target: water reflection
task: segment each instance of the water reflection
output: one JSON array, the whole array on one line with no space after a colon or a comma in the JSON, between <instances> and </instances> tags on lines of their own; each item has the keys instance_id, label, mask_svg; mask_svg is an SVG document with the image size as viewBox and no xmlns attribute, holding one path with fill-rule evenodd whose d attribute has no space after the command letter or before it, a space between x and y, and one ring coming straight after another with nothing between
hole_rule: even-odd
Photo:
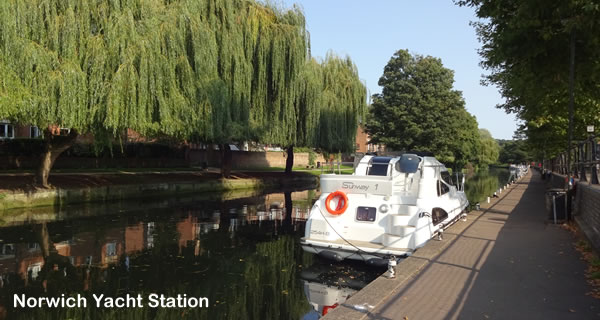
<instances>
[{"instance_id":1,"label":"water reflection","mask_svg":"<svg viewBox=\"0 0 600 320\"><path fill-rule=\"evenodd\" d=\"M341 263L331 264L324 263L324 261L317 261L312 265L304 269L300 272L300 277L303 281L305 295L313 310L305 315L304 320L317 319L335 308L345 302L348 298L371 282L376 276L382 273L385 269L375 269L360 261L345 261Z\"/></svg>"},{"instance_id":2,"label":"water reflection","mask_svg":"<svg viewBox=\"0 0 600 320\"><path fill-rule=\"evenodd\" d=\"M485 201L487 197L492 195L500 188L504 186L509 182L510 176L509 170L505 168L497 168L493 167L488 169L479 171L473 176L468 179L465 185L465 191L470 202L472 204Z\"/></svg>"},{"instance_id":3,"label":"water reflection","mask_svg":"<svg viewBox=\"0 0 600 320\"><path fill-rule=\"evenodd\" d=\"M270 319L301 319L313 310L305 295L305 283L297 276L304 270L309 270L316 258L302 250L298 245L310 207L318 195L311 191L278 193L226 201L203 201L135 211L124 214L84 217L31 224L23 223L0 229L0 319ZM93 303L92 293L114 297L140 293L144 296L154 293L176 296L183 293L193 297L209 297L209 309L187 308L148 308L109 309L90 307ZM88 308L13 309L14 293L35 297L83 294L89 302ZM74 216L69 213L61 213L57 216ZM372 272L370 279L378 275Z\"/></svg>"}]
</instances>

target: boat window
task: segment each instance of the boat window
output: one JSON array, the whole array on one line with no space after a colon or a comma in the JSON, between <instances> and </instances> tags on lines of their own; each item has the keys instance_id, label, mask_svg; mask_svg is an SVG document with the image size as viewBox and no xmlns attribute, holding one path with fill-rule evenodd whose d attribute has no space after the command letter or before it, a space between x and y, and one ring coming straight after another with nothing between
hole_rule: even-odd
<instances>
[{"instance_id":1,"label":"boat window","mask_svg":"<svg viewBox=\"0 0 600 320\"><path fill-rule=\"evenodd\" d=\"M445 182L449 185L454 185L450 174L448 171L442 171L441 173L441 177L444 182Z\"/></svg>"},{"instance_id":2,"label":"boat window","mask_svg":"<svg viewBox=\"0 0 600 320\"><path fill-rule=\"evenodd\" d=\"M450 191L450 187L441 180L438 180L437 183L437 188L438 196L441 196L449 192Z\"/></svg>"},{"instance_id":3,"label":"boat window","mask_svg":"<svg viewBox=\"0 0 600 320\"><path fill-rule=\"evenodd\" d=\"M400 159L396 164L395 169L400 172L405 173L415 173L418 169L419 164L421 160L417 155L411 154L403 154Z\"/></svg>"},{"instance_id":4,"label":"boat window","mask_svg":"<svg viewBox=\"0 0 600 320\"><path fill-rule=\"evenodd\" d=\"M448 217L448 215L446 211L440 208L433 208L432 211L432 221L434 226L438 224L444 220Z\"/></svg>"},{"instance_id":5,"label":"boat window","mask_svg":"<svg viewBox=\"0 0 600 320\"><path fill-rule=\"evenodd\" d=\"M374 157L370 160L369 167L366 175L387 176L388 168L389 163L392 158L390 157Z\"/></svg>"},{"instance_id":6,"label":"boat window","mask_svg":"<svg viewBox=\"0 0 600 320\"><path fill-rule=\"evenodd\" d=\"M357 209L356 221L363 221L374 222L376 218L376 208L374 207L364 207L360 206Z\"/></svg>"}]
</instances>

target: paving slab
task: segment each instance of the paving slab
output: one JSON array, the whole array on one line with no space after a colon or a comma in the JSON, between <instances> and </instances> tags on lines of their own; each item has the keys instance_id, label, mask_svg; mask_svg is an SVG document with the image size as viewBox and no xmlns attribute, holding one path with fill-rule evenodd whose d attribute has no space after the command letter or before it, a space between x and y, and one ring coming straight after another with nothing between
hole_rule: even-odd
<instances>
[{"instance_id":1,"label":"paving slab","mask_svg":"<svg viewBox=\"0 0 600 320\"><path fill-rule=\"evenodd\" d=\"M591 291L584 274L586 266L574 248L573 234L549 221L545 206L545 187L538 173L533 171L517 183L512 185L491 203L482 205L481 211L471 212L467 223L459 221L445 233L442 241L432 240L398 265L398 273L396 279L378 278L339 307L328 314L325 319L553 319L600 319L600 301L586 294Z\"/></svg>"}]
</instances>

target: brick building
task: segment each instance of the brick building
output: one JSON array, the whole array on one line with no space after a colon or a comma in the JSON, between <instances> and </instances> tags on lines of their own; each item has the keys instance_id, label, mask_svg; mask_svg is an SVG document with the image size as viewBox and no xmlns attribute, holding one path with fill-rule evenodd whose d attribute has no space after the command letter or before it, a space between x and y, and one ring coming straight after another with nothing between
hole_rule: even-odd
<instances>
[{"instance_id":1,"label":"brick building","mask_svg":"<svg viewBox=\"0 0 600 320\"><path fill-rule=\"evenodd\" d=\"M0 120L0 140L4 139L23 138L36 138L42 135L42 131L38 127L34 126L29 126L17 125L13 124L6 120Z\"/></svg>"},{"instance_id":2,"label":"brick building","mask_svg":"<svg viewBox=\"0 0 600 320\"><path fill-rule=\"evenodd\" d=\"M383 145L373 144L369 143L371 137L367 134L362 126L359 126L357 130L356 139L356 152L363 153L377 152L381 152L385 151L385 147Z\"/></svg>"}]
</instances>

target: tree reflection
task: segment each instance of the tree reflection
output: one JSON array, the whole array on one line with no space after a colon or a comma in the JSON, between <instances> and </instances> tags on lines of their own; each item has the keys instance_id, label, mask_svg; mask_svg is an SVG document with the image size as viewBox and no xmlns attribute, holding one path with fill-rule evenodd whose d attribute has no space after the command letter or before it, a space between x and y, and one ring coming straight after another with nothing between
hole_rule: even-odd
<instances>
[{"instance_id":1,"label":"tree reflection","mask_svg":"<svg viewBox=\"0 0 600 320\"><path fill-rule=\"evenodd\" d=\"M480 170L472 177L468 179L465 185L465 192L469 201L473 204L484 201L487 197L492 195L500 188L507 184L510 173L507 169L499 168L491 168L487 170Z\"/></svg>"},{"instance_id":2,"label":"tree reflection","mask_svg":"<svg viewBox=\"0 0 600 320\"><path fill-rule=\"evenodd\" d=\"M294 224L303 222L292 216L294 209L291 192L271 197L284 200L285 214L259 222L257 205L269 208L264 196L251 201L252 205L243 205L244 201L207 203L200 206L163 209L148 215L111 218L101 217L79 221L70 235L58 234L69 228L62 222L49 225L44 223L32 228L39 245L39 253L43 258L43 266L35 278L28 282L23 279L0 287L0 319L267 319L300 319L310 308L297 275L301 267L312 264L312 256L302 250L297 241L303 230L303 223L296 228ZM129 293L146 295L153 293L175 296L179 294L196 297L208 297L211 306L207 309L183 309L149 308L146 303L143 308L111 309L95 308L92 293L115 297ZM12 297L13 293L25 293L29 296L53 296L81 294L88 299L88 308L57 309L12 309ZM236 231L231 232L232 219L236 219ZM15 236L12 242L24 241ZM73 240L57 242L64 238ZM28 246L25 241L18 246Z\"/></svg>"},{"instance_id":3,"label":"tree reflection","mask_svg":"<svg viewBox=\"0 0 600 320\"><path fill-rule=\"evenodd\" d=\"M57 249L52 241L48 230L47 223L43 223L38 225L34 226L34 231L37 236L40 249L44 260L44 264L39 273L39 280L46 294L53 296L63 293L68 293L82 289L83 285L76 269L71 262L68 257L59 254ZM31 274L28 274L28 280L33 281Z\"/></svg>"}]
</instances>

